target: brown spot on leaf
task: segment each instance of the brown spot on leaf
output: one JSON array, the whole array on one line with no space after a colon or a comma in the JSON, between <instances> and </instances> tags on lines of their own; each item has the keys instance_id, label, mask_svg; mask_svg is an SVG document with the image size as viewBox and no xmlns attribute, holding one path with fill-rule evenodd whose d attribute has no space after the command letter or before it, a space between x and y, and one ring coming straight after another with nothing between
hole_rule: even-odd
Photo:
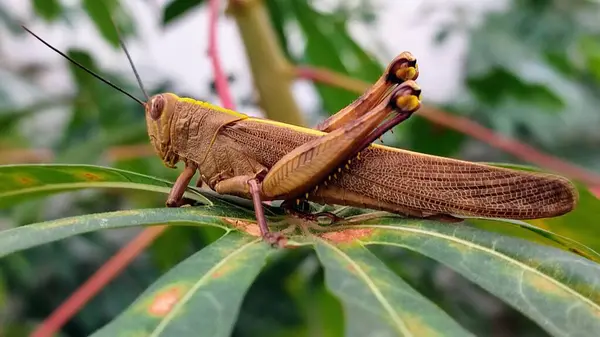
<instances>
[{"instance_id":1,"label":"brown spot on leaf","mask_svg":"<svg viewBox=\"0 0 600 337\"><path fill-rule=\"evenodd\" d=\"M452 241L448 241L450 242L447 242L448 247L453 249L462 254L469 254L471 251L472 247L466 244Z\"/></svg>"},{"instance_id":2,"label":"brown spot on leaf","mask_svg":"<svg viewBox=\"0 0 600 337\"><path fill-rule=\"evenodd\" d=\"M540 292L544 293L548 295L552 295L560 297L565 297L565 292L561 288L557 287L557 285L546 278L536 274L530 273L526 273L524 277L531 287Z\"/></svg>"},{"instance_id":3,"label":"brown spot on leaf","mask_svg":"<svg viewBox=\"0 0 600 337\"><path fill-rule=\"evenodd\" d=\"M248 234L252 236L259 237L261 236L260 229L258 225L258 224L251 222L238 219L229 218L223 217L223 221L231 225L235 228Z\"/></svg>"},{"instance_id":4,"label":"brown spot on leaf","mask_svg":"<svg viewBox=\"0 0 600 337\"><path fill-rule=\"evenodd\" d=\"M225 264L215 271L211 276L214 279L219 278L226 274L232 269L233 269L231 264Z\"/></svg>"},{"instance_id":5,"label":"brown spot on leaf","mask_svg":"<svg viewBox=\"0 0 600 337\"><path fill-rule=\"evenodd\" d=\"M89 181L98 181L102 180L102 176L101 178L100 176L89 172L86 172L80 175L86 180Z\"/></svg>"},{"instance_id":6,"label":"brown spot on leaf","mask_svg":"<svg viewBox=\"0 0 600 337\"><path fill-rule=\"evenodd\" d=\"M63 218L46 223L42 228L44 229L53 228L72 225L78 222L78 218Z\"/></svg>"},{"instance_id":7,"label":"brown spot on leaf","mask_svg":"<svg viewBox=\"0 0 600 337\"><path fill-rule=\"evenodd\" d=\"M374 230L365 228L358 229L347 229L339 231L329 232L321 234L322 238L338 243L344 243L349 242L360 239L367 236L370 236Z\"/></svg>"},{"instance_id":8,"label":"brown spot on leaf","mask_svg":"<svg viewBox=\"0 0 600 337\"><path fill-rule=\"evenodd\" d=\"M18 184L27 186L34 185L36 182L36 180L30 177L26 176L19 176L15 177L15 179Z\"/></svg>"},{"instance_id":9,"label":"brown spot on leaf","mask_svg":"<svg viewBox=\"0 0 600 337\"><path fill-rule=\"evenodd\" d=\"M432 329L431 325L423 321L422 317L417 316L408 314L403 317L405 322L408 329L416 336L444 336L444 334L439 331Z\"/></svg>"},{"instance_id":10,"label":"brown spot on leaf","mask_svg":"<svg viewBox=\"0 0 600 337\"><path fill-rule=\"evenodd\" d=\"M182 296L180 287L171 287L157 294L152 301L148 307L148 311L152 316L156 316L163 317L169 313Z\"/></svg>"}]
</instances>

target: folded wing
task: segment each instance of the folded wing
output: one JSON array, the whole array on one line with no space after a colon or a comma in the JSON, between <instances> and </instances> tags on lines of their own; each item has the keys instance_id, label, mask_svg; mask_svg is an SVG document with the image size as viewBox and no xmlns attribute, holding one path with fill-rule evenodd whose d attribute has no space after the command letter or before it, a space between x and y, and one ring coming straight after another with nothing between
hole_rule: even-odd
<instances>
[{"instance_id":1,"label":"folded wing","mask_svg":"<svg viewBox=\"0 0 600 337\"><path fill-rule=\"evenodd\" d=\"M340 174L334 185L339 188L336 192L338 198L343 199L342 191L348 191L348 198L362 197L366 200L388 206L374 207L363 202L364 206L385 209L392 205L399 205L398 209L418 210L424 215L445 214L468 216L497 217L515 219L527 219L551 217L561 215L573 209L577 203L578 195L574 185L566 178L550 174L515 170L427 155L403 150L372 146L361 154L360 160L355 160L351 163L350 170Z\"/></svg>"}]
</instances>

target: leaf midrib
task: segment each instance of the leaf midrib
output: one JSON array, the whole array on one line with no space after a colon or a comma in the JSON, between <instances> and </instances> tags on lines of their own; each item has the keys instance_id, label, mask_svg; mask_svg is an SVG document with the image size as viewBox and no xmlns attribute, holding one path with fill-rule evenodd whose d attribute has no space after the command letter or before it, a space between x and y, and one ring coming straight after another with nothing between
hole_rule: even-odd
<instances>
[{"instance_id":1,"label":"leaf midrib","mask_svg":"<svg viewBox=\"0 0 600 337\"><path fill-rule=\"evenodd\" d=\"M321 239L320 241L325 245L330 247L333 251L337 252L340 256L350 263L359 274L359 275L371 290L377 299L388 313L401 332L406 336L414 336L408 329L403 321L399 316L394 310L389 302L385 298L373 283L370 278L364 270L354 261L346 254L338 248L331 244L325 240Z\"/></svg>"}]
</instances>

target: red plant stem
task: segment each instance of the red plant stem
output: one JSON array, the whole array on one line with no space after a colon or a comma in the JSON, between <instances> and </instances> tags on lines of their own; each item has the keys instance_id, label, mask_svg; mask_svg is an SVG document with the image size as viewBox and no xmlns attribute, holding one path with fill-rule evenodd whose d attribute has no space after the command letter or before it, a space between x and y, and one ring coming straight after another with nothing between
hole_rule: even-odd
<instances>
[{"instance_id":1,"label":"red plant stem","mask_svg":"<svg viewBox=\"0 0 600 337\"><path fill-rule=\"evenodd\" d=\"M112 280L122 272L135 258L161 234L169 227L165 226L154 226L145 229L126 245L122 248L104 264L81 286L65 301L32 333L31 337L48 337L53 335L74 315L92 298L99 292Z\"/></svg>"},{"instance_id":2,"label":"red plant stem","mask_svg":"<svg viewBox=\"0 0 600 337\"><path fill-rule=\"evenodd\" d=\"M594 173L539 151L532 147L510 138L496 133L475 122L463 117L454 115L428 105L424 105L415 113L437 124L462 133L499 149L529 163L566 175L590 185L593 191L600 192L600 175ZM327 69L305 66L297 66L294 72L297 77L338 87L358 93L364 92L371 84Z\"/></svg>"},{"instance_id":3,"label":"red plant stem","mask_svg":"<svg viewBox=\"0 0 600 337\"><path fill-rule=\"evenodd\" d=\"M219 54L218 52L217 39L219 7L219 0L210 0L209 7L209 42L208 53L211 60L213 70L215 78L215 85L217 93L220 98L222 106L228 109L236 109L231 96L227 79L221 67Z\"/></svg>"},{"instance_id":4,"label":"red plant stem","mask_svg":"<svg viewBox=\"0 0 600 337\"><path fill-rule=\"evenodd\" d=\"M53 335L91 299L104 287L116 277L138 255L168 228L167 226L158 226L145 229L110 259L63 303L33 332L32 337L48 337ZM221 68L217 45L217 24L219 9L219 0L211 0L209 5L209 47L208 51L211 61L215 78L215 86L223 107L230 109L235 108L226 77Z\"/></svg>"}]
</instances>

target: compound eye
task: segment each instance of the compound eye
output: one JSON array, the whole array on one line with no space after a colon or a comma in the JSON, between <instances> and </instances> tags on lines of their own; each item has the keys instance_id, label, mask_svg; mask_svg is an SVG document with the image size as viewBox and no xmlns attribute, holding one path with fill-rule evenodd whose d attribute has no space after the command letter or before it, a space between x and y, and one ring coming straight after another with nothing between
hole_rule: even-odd
<instances>
[{"instance_id":1,"label":"compound eye","mask_svg":"<svg viewBox=\"0 0 600 337\"><path fill-rule=\"evenodd\" d=\"M162 95L158 95L152 99L151 104L150 110L149 114L152 119L157 120L161 117L162 112L165 106L165 99Z\"/></svg>"}]
</instances>

